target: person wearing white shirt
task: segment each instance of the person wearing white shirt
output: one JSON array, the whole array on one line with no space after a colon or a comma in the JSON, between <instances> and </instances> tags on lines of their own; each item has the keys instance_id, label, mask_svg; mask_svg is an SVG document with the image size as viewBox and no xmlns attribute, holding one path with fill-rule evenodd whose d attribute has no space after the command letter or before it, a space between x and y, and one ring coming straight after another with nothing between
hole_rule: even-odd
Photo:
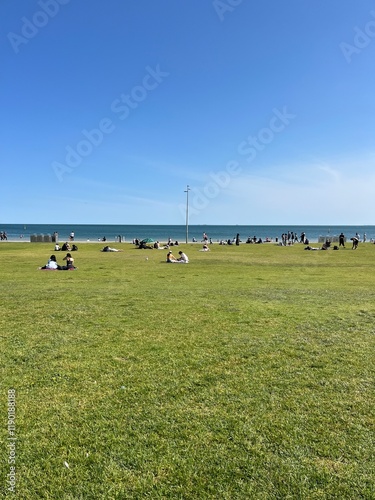
<instances>
[{"instance_id":1,"label":"person wearing white shirt","mask_svg":"<svg viewBox=\"0 0 375 500\"><path fill-rule=\"evenodd\" d=\"M179 254L180 256L177 261L181 263L188 263L189 261L188 257L187 256L184 252L180 251L179 250Z\"/></svg>"},{"instance_id":2,"label":"person wearing white shirt","mask_svg":"<svg viewBox=\"0 0 375 500\"><path fill-rule=\"evenodd\" d=\"M61 266L58 265L56 260L56 256L52 254L46 265L40 268L41 269L48 269L52 270L56 269L60 269Z\"/></svg>"}]
</instances>

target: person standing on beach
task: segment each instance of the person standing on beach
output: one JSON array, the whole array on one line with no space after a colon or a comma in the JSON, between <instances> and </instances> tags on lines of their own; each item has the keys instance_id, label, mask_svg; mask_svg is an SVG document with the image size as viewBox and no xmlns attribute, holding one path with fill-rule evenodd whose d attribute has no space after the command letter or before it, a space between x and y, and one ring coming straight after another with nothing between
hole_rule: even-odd
<instances>
[{"instance_id":1,"label":"person standing on beach","mask_svg":"<svg viewBox=\"0 0 375 500\"><path fill-rule=\"evenodd\" d=\"M339 236L339 247L342 246L345 248L345 236L342 231L341 234Z\"/></svg>"}]
</instances>

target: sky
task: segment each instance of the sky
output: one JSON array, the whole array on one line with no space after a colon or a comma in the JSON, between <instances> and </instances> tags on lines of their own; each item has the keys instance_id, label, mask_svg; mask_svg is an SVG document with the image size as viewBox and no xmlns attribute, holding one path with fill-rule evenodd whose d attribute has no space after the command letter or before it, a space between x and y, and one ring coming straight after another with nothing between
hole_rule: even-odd
<instances>
[{"instance_id":1,"label":"sky","mask_svg":"<svg viewBox=\"0 0 375 500\"><path fill-rule=\"evenodd\" d=\"M291 224L374 224L375 165L375 1L338 0L163 0L2 0L0 4L1 62L1 131L0 152L1 174L0 222L26 224L186 224L186 207L190 224L238 224L242 225Z\"/></svg>"}]
</instances>

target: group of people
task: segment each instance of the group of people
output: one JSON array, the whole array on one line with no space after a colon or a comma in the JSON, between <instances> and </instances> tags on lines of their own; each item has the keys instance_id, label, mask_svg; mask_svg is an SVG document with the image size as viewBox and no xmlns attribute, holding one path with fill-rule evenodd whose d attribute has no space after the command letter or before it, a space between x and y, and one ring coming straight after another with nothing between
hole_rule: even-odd
<instances>
[{"instance_id":1,"label":"group of people","mask_svg":"<svg viewBox=\"0 0 375 500\"><path fill-rule=\"evenodd\" d=\"M167 253L166 263L186 263L186 265L189 261L188 257L187 256L184 252L180 251L179 252L179 258L174 257L171 250Z\"/></svg>"},{"instance_id":2,"label":"group of people","mask_svg":"<svg viewBox=\"0 0 375 500\"><path fill-rule=\"evenodd\" d=\"M325 242L323 244L321 248L316 247L312 247L309 245L305 247L305 250L326 250L330 248L331 246L331 241L328 237ZM333 246L333 250L339 250L341 246L342 247L345 248L345 246L346 238L343 232L341 232L338 238L339 246L335 245ZM352 249L357 250L360 239L360 237L358 233L356 233L355 236L350 238L352 242ZM365 237L364 240L365 242Z\"/></svg>"},{"instance_id":3,"label":"group of people","mask_svg":"<svg viewBox=\"0 0 375 500\"><path fill-rule=\"evenodd\" d=\"M249 236L246 241L246 244L250 244L254 243L255 244L259 244L263 243L262 237L261 239L259 236L258 240L256 236L252 237ZM266 238L266 241L270 241L270 239L268 238Z\"/></svg>"},{"instance_id":4,"label":"group of people","mask_svg":"<svg viewBox=\"0 0 375 500\"><path fill-rule=\"evenodd\" d=\"M69 252L70 251L78 251L78 249L77 245L73 244L72 246L67 242L65 242L62 246L62 247L57 243L55 244L54 251L65 251Z\"/></svg>"},{"instance_id":5,"label":"group of people","mask_svg":"<svg viewBox=\"0 0 375 500\"><path fill-rule=\"evenodd\" d=\"M305 232L301 232L299 239L297 233L292 231L288 231L287 233L283 233L281 236L281 240L282 246L285 246L292 245L299 242L305 244L309 244L309 242L306 236Z\"/></svg>"},{"instance_id":6,"label":"group of people","mask_svg":"<svg viewBox=\"0 0 375 500\"><path fill-rule=\"evenodd\" d=\"M360 239L358 232L354 236L349 239L352 241L352 249L357 249ZM341 234L339 236L339 247L341 247L341 246L345 248L345 243L346 239L344 234L342 231ZM366 242L366 233L364 233L363 242Z\"/></svg>"},{"instance_id":7,"label":"group of people","mask_svg":"<svg viewBox=\"0 0 375 500\"><path fill-rule=\"evenodd\" d=\"M67 263L64 265L58 265L56 257L53 253L50 257L46 265L42 267L38 268L44 270L73 270L77 268L74 265L74 259L71 255L70 253L67 253L65 257L62 259Z\"/></svg>"},{"instance_id":8,"label":"group of people","mask_svg":"<svg viewBox=\"0 0 375 500\"><path fill-rule=\"evenodd\" d=\"M7 240L7 233L5 231L1 231L0 234L0 239L1 241L6 240Z\"/></svg>"}]
</instances>

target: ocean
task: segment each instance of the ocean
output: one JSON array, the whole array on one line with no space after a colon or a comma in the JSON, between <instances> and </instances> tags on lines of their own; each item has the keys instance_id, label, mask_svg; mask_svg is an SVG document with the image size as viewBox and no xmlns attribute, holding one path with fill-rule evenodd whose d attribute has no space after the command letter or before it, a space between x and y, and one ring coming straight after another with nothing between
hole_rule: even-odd
<instances>
[{"instance_id":1,"label":"ocean","mask_svg":"<svg viewBox=\"0 0 375 500\"><path fill-rule=\"evenodd\" d=\"M131 242L135 239L151 238L165 243L170 237L173 241L186 242L186 225L114 225L40 224L14 224L0 223L0 231L6 231L9 241L30 241L31 235L52 235L54 231L58 233L58 242L67 241L71 232L75 232L75 241L90 241L94 242L106 237L108 242L119 241L119 235L122 241ZM249 236L264 239L269 238L275 241L276 237L280 240L282 234L292 230L299 236L303 231L311 242L318 241L321 236L336 236L343 232L348 239L358 233L362 240L365 233L368 241L375 238L375 226L313 225L308 226L296 225L195 225L188 225L188 241L191 242L193 238L200 242L204 232L215 242L234 238L238 232L243 243Z\"/></svg>"}]
</instances>

